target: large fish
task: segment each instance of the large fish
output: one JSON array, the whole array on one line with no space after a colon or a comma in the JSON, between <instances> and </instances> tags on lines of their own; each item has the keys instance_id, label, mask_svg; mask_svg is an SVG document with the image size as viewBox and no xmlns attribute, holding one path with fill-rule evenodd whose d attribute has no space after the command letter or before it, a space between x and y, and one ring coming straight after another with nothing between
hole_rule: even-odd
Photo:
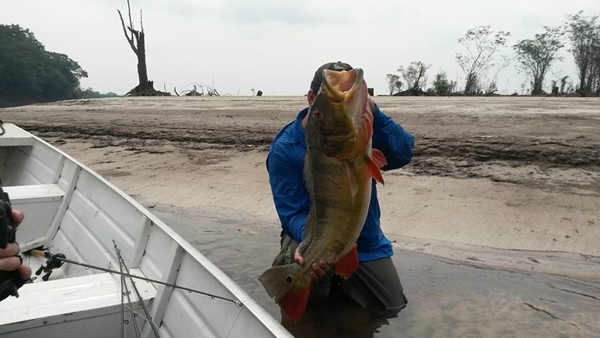
<instances>
[{"instance_id":1,"label":"large fish","mask_svg":"<svg viewBox=\"0 0 600 338\"><path fill-rule=\"evenodd\" d=\"M322 85L310 109L305 131L307 150L304 166L304 177L310 197L311 204L304 231L304 238L298 248L304 259L304 266L295 263L270 268L259 277L268 294L278 303L286 316L295 321L301 318L307 306L311 284L310 274L312 265L321 261L335 261L334 272L346 278L350 277L358 266L356 243L364 224L370 203L372 178L383 183L380 168L387 163L384 156L378 149L372 149L373 117L368 101L367 86L363 78L363 69L355 69L348 71L338 71L324 70Z\"/></svg>"}]
</instances>

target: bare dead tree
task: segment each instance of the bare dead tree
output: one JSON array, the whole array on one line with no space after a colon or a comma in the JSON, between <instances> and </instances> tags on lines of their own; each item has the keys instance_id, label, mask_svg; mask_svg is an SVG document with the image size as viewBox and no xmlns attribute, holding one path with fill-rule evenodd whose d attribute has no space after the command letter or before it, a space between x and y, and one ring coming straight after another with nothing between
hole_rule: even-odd
<instances>
[{"instance_id":1,"label":"bare dead tree","mask_svg":"<svg viewBox=\"0 0 600 338\"><path fill-rule=\"evenodd\" d=\"M188 90L182 90L181 93L177 92L176 88L174 88L175 93L179 96L222 96L222 95L218 90L213 87L209 86L210 85L193 84L194 89Z\"/></svg>"},{"instance_id":2,"label":"bare dead tree","mask_svg":"<svg viewBox=\"0 0 600 338\"><path fill-rule=\"evenodd\" d=\"M167 95L169 93L157 91L153 88L153 82L148 80L148 76L146 60L145 41L145 35L143 27L142 12L140 9L140 31L134 28L131 16L130 1L127 0L128 10L129 26L126 27L121 13L119 9L117 9L125 36L132 50L136 54L137 60L137 65L139 84L126 95Z\"/></svg>"},{"instance_id":3,"label":"bare dead tree","mask_svg":"<svg viewBox=\"0 0 600 338\"><path fill-rule=\"evenodd\" d=\"M481 90L487 95L492 95L498 91L497 81L499 74L502 70L510 65L511 61L509 57L505 55L501 55L499 63L497 65L496 71L491 78L488 74L484 74L485 80L481 79L480 82Z\"/></svg>"},{"instance_id":4,"label":"bare dead tree","mask_svg":"<svg viewBox=\"0 0 600 338\"><path fill-rule=\"evenodd\" d=\"M456 53L456 61L464 72L466 80L464 94L475 94L480 91L480 82L490 68L494 67L494 55L502 49L506 45L507 39L510 35L510 32L500 31L494 32L489 24L485 26L479 26L469 29L463 38L458 39L458 42L465 47L467 53Z\"/></svg>"},{"instance_id":5,"label":"bare dead tree","mask_svg":"<svg viewBox=\"0 0 600 338\"><path fill-rule=\"evenodd\" d=\"M194 84L194 89L190 91L186 94L184 95L187 96L203 96L203 93L199 93L197 90L196 84L195 86Z\"/></svg>"}]
</instances>

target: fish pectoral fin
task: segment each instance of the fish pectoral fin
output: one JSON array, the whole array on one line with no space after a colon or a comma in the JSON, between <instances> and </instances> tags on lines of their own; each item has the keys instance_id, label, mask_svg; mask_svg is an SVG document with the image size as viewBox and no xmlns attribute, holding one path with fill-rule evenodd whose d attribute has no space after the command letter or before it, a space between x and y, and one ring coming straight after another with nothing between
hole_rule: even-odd
<instances>
[{"instance_id":1,"label":"fish pectoral fin","mask_svg":"<svg viewBox=\"0 0 600 338\"><path fill-rule=\"evenodd\" d=\"M356 243L353 248L344 256L339 258L335 263L335 273L342 276L346 279L350 278L350 277L355 271L358 267L359 263Z\"/></svg>"},{"instance_id":2,"label":"fish pectoral fin","mask_svg":"<svg viewBox=\"0 0 600 338\"><path fill-rule=\"evenodd\" d=\"M384 155L380 150L376 149L372 149L372 154L368 157L367 162L368 168L370 173L372 177L376 179L379 183L384 184L384 182L380 168L381 168L388 163Z\"/></svg>"},{"instance_id":3,"label":"fish pectoral fin","mask_svg":"<svg viewBox=\"0 0 600 338\"><path fill-rule=\"evenodd\" d=\"M381 168L387 164L387 160L385 157L385 156L379 149L373 148L372 151L371 157L378 167L379 168Z\"/></svg>"},{"instance_id":4,"label":"fish pectoral fin","mask_svg":"<svg viewBox=\"0 0 600 338\"><path fill-rule=\"evenodd\" d=\"M359 184L358 186L359 181L351 164L352 163L346 163L347 179L349 184L353 205L354 203L354 199L357 194L359 189Z\"/></svg>"}]
</instances>

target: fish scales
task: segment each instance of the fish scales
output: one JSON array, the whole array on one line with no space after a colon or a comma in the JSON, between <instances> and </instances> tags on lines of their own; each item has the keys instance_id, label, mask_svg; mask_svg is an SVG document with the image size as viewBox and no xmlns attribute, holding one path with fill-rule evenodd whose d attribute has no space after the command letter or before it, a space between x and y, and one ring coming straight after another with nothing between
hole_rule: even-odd
<instances>
[{"instance_id":1,"label":"fish scales","mask_svg":"<svg viewBox=\"0 0 600 338\"><path fill-rule=\"evenodd\" d=\"M304 238L299 246L299 251L304 258L304 266L294 263L270 268L259 277L268 294L278 303L287 317L297 321L305 311L310 291L312 265L321 261L334 262L334 272L346 278L350 277L358 266L356 243L365 221L370 201L373 178L383 183L380 168L386 163L385 158L381 152L371 147L372 127L373 118L368 103L367 88L361 68L348 71L324 71L323 83L308 112L305 130L307 149L304 167L304 177L311 203L304 230Z\"/></svg>"}]
</instances>

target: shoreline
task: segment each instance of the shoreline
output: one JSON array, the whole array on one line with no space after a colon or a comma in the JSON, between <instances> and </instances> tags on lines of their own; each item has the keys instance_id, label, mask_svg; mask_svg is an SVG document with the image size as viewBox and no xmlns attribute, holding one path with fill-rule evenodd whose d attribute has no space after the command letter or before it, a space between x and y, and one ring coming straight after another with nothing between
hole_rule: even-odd
<instances>
[{"instance_id":1,"label":"shoreline","mask_svg":"<svg viewBox=\"0 0 600 338\"><path fill-rule=\"evenodd\" d=\"M384 173L386 184L378 187L384 232L398 250L413 250L474 264L481 264L510 269L529 270L599 280L600 272L594 265L600 266L600 165L600 113L596 107L599 101L591 99L573 99L487 98L377 98L379 104L416 137L415 158L406 168ZM164 205L245 215L245 221L265 224L278 230L279 224L271 197L264 161L270 140L281 127L292 119L303 104L303 98L266 98L130 98L70 101L0 110L0 115L5 122L14 123L36 134L102 175L118 187L145 205Z\"/></svg>"}]
</instances>

